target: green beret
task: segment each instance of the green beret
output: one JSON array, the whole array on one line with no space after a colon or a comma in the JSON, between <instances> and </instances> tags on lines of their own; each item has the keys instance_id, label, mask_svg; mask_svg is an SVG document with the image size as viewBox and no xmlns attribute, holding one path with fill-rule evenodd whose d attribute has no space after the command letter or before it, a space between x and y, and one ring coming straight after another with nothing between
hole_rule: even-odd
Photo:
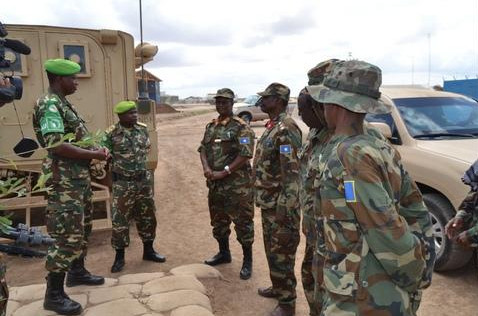
<instances>
[{"instance_id":1,"label":"green beret","mask_svg":"<svg viewBox=\"0 0 478 316\"><path fill-rule=\"evenodd\" d=\"M64 59L48 59L44 64L44 69L50 73L61 76L70 76L79 73L81 70L81 66L77 63L70 60Z\"/></svg>"},{"instance_id":2,"label":"green beret","mask_svg":"<svg viewBox=\"0 0 478 316\"><path fill-rule=\"evenodd\" d=\"M134 109L137 107L136 102L132 101L122 101L115 105L114 109L114 113L118 114L122 114L129 111L129 110Z\"/></svg>"}]
</instances>

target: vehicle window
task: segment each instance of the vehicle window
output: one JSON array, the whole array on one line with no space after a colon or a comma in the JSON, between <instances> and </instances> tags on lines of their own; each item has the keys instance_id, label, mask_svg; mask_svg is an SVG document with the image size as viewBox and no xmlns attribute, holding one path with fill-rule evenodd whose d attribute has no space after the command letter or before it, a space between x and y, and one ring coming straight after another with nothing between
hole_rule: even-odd
<instances>
[{"instance_id":1,"label":"vehicle window","mask_svg":"<svg viewBox=\"0 0 478 316\"><path fill-rule=\"evenodd\" d=\"M247 97L246 97L244 101L244 103L252 105L255 105L257 101L260 97L259 95L251 95Z\"/></svg>"},{"instance_id":2,"label":"vehicle window","mask_svg":"<svg viewBox=\"0 0 478 316\"><path fill-rule=\"evenodd\" d=\"M388 114L367 114L365 118L366 122L374 122L383 123L387 124L390 128L392 133L392 137L390 141L395 144L401 144L399 134L392 116L390 113L386 113Z\"/></svg>"},{"instance_id":3,"label":"vehicle window","mask_svg":"<svg viewBox=\"0 0 478 316\"><path fill-rule=\"evenodd\" d=\"M393 99L411 136L417 138L422 138L445 137L454 138L478 136L478 103L472 99L464 97L429 97L425 98L405 98Z\"/></svg>"},{"instance_id":4,"label":"vehicle window","mask_svg":"<svg viewBox=\"0 0 478 316\"><path fill-rule=\"evenodd\" d=\"M390 129L393 130L394 124L393 118L392 118L391 114L387 113L388 114L367 114L365 118L366 121L371 122L375 122L386 123L388 126L389 124Z\"/></svg>"}]
</instances>

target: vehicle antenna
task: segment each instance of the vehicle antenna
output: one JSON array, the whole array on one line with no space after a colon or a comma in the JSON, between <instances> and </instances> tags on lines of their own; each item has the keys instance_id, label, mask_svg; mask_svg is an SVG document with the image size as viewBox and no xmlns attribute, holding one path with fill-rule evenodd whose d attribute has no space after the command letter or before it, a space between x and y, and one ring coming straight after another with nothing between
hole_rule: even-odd
<instances>
[{"instance_id":1,"label":"vehicle antenna","mask_svg":"<svg viewBox=\"0 0 478 316\"><path fill-rule=\"evenodd\" d=\"M147 86L145 78L144 66L143 53L142 48L143 50L143 35L142 14L142 0L139 0L140 25L140 48L141 54L140 52L141 64L141 79L139 80L138 87L139 99L148 99L148 93Z\"/></svg>"}]
</instances>

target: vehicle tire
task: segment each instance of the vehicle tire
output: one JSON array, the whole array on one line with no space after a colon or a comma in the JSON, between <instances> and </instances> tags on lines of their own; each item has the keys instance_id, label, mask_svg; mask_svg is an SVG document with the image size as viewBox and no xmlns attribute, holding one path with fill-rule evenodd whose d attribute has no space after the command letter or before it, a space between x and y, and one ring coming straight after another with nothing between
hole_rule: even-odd
<instances>
[{"instance_id":1,"label":"vehicle tire","mask_svg":"<svg viewBox=\"0 0 478 316\"><path fill-rule=\"evenodd\" d=\"M455 211L449 202L439 194L433 193L423 194L423 200L431 215L435 237L435 245L437 249L437 257L434 268L435 271L444 271L456 269L462 267L468 263L472 256L473 252L465 249L445 236L445 226L455 215Z\"/></svg>"},{"instance_id":2,"label":"vehicle tire","mask_svg":"<svg viewBox=\"0 0 478 316\"><path fill-rule=\"evenodd\" d=\"M250 124L250 123L252 119L252 115L249 113L243 113L239 114L239 117L243 120L248 124Z\"/></svg>"}]
</instances>

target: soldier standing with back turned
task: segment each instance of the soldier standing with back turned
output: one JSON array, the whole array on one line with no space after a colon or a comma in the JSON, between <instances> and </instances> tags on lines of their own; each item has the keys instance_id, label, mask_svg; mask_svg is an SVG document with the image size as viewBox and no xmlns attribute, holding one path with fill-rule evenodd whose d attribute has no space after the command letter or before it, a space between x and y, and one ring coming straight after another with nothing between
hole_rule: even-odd
<instances>
[{"instance_id":1,"label":"soldier standing with back turned","mask_svg":"<svg viewBox=\"0 0 478 316\"><path fill-rule=\"evenodd\" d=\"M209 190L208 199L211 222L214 238L219 242L219 253L204 262L212 266L232 262L229 247L230 223L234 222L238 241L241 243L243 251L243 263L240 273L240 279L250 279L252 271L252 246L254 238L254 227L253 220L254 214L252 180L251 175L252 171L249 160L253 155L255 134L244 121L233 115L232 109L234 101L234 92L230 89L224 88L218 90L215 97L216 109L219 116L206 126L206 130L199 149L204 174Z\"/></svg>"},{"instance_id":2,"label":"soldier standing with back turned","mask_svg":"<svg viewBox=\"0 0 478 316\"><path fill-rule=\"evenodd\" d=\"M116 253L114 262L111 268L112 273L120 272L125 264L125 248L129 246L129 228L131 219L135 220L138 232L143 243L143 260L158 262L165 262L166 258L154 250L153 245L156 235L156 222L153 186L153 173L146 167L147 158L151 145L146 125L137 121L138 117L136 101L122 101L115 106L114 111L118 116L119 122L110 127L105 134L103 145L110 150L112 159L113 198L112 209L112 236L111 243Z\"/></svg>"},{"instance_id":3,"label":"soldier standing with back turned","mask_svg":"<svg viewBox=\"0 0 478 316\"><path fill-rule=\"evenodd\" d=\"M44 302L44 308L63 315L78 315L83 311L79 303L70 299L64 291L65 272L68 271L67 286L86 285L99 285L104 283L104 277L91 275L84 267L88 238L92 229L92 196L90 172L90 163L91 159L104 160L109 156L108 150L104 148L96 149L87 149L65 142L55 147L48 149L48 155L43 164L44 174L52 172L51 181L52 190L48 193L47 218L47 230L51 237L56 239L56 243L48 248L46 263L46 268L49 272L47 279L47 285ZM78 84L75 74L81 71L81 67L77 63L63 59L51 59L46 61L44 65L49 82L49 92L40 98L34 108L33 127L37 138L42 147L61 141L64 135L71 133L75 136L75 141L82 140L88 133L85 123L71 103L65 97L74 93Z\"/></svg>"},{"instance_id":4,"label":"soldier standing with back turned","mask_svg":"<svg viewBox=\"0 0 478 316\"><path fill-rule=\"evenodd\" d=\"M255 202L261 209L264 245L270 272L272 286L258 289L259 295L270 298L277 298L279 303L270 316L284 316L295 315L296 285L297 281L294 272L296 250L300 239L299 228L300 224L299 197L299 163L297 155L301 146L302 136L300 129L292 118L287 115L286 111L288 104L290 92L288 87L279 83L272 83L263 92L259 92L261 110L269 115L270 120L266 123L266 128L258 143L254 160L255 184Z\"/></svg>"}]
</instances>

